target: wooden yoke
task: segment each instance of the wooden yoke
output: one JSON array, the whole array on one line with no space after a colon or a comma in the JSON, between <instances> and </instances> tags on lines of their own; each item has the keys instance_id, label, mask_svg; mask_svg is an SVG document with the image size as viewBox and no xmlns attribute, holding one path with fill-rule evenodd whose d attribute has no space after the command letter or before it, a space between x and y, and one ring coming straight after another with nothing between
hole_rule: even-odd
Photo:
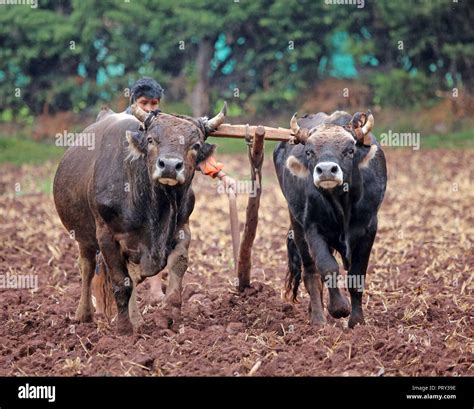
<instances>
[{"instance_id":1,"label":"wooden yoke","mask_svg":"<svg viewBox=\"0 0 474 409\"><path fill-rule=\"evenodd\" d=\"M231 138L242 139L246 136L247 130L251 138L255 138L256 130L261 127L264 131L264 139L274 141L289 141L292 136L291 130L284 128L278 128L259 126L253 126L239 125L221 124L217 130L209 135L215 137L222 137Z\"/></svg>"}]
</instances>

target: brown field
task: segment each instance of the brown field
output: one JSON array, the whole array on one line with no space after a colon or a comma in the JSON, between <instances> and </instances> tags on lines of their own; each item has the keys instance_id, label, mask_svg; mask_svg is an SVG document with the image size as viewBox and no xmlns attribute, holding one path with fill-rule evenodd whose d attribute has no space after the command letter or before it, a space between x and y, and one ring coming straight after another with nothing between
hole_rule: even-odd
<instances>
[{"instance_id":1,"label":"brown field","mask_svg":"<svg viewBox=\"0 0 474 409\"><path fill-rule=\"evenodd\" d=\"M253 253L252 287L242 295L236 293L226 196L217 193L214 181L199 174L195 177L196 207L191 219L193 239L190 252L190 267L185 277L184 302L180 329L176 332L154 326L158 308L147 304L147 282L139 287L140 304L146 323L140 334L124 337L115 336L113 324L98 316L92 324L79 324L74 321L74 313L79 300L80 276L76 263L77 247L60 223L50 194L42 193L37 181L53 177L55 165L13 167L5 164L0 167L0 275L32 275L38 279L38 289L0 289L0 375L226 375L230 376L253 375L366 375L373 376L414 375L474 375L473 249L474 228L472 170L474 151L425 150L392 150L387 153L389 169L389 184L385 200L379 215L379 231L371 257L364 298L366 325L349 330L345 319L328 318L328 325L322 328L309 326L307 312L308 298L302 285L299 304L291 304L282 297L286 265L285 236L289 225L286 204L277 184L270 156L265 160L260 222ZM229 174L248 180L248 164L246 155L222 157ZM239 196L240 221L244 220L246 195ZM15 192L15 183L20 183L21 191Z\"/></svg>"}]
</instances>

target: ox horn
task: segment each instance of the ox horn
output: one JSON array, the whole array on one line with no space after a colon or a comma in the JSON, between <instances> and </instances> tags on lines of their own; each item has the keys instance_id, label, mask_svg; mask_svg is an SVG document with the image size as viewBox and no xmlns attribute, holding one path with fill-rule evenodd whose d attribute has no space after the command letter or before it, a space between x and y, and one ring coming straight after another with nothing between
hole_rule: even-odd
<instances>
[{"instance_id":1,"label":"ox horn","mask_svg":"<svg viewBox=\"0 0 474 409\"><path fill-rule=\"evenodd\" d=\"M290 144L295 144L300 143L305 144L308 138L308 129L303 128L303 129L298 125L297 120L297 112L295 112L290 121L290 129L292 134L293 134L290 138Z\"/></svg>"},{"instance_id":2,"label":"ox horn","mask_svg":"<svg viewBox=\"0 0 474 409\"><path fill-rule=\"evenodd\" d=\"M296 135L299 133L301 128L299 126L297 122L297 112L295 112L290 121L290 128L293 134Z\"/></svg>"},{"instance_id":3,"label":"ox horn","mask_svg":"<svg viewBox=\"0 0 474 409\"><path fill-rule=\"evenodd\" d=\"M206 131L209 133L216 131L219 126L224 122L225 117L227 113L227 104L225 101L223 107L221 110L217 115L212 118L207 120L205 124Z\"/></svg>"},{"instance_id":4,"label":"ox horn","mask_svg":"<svg viewBox=\"0 0 474 409\"><path fill-rule=\"evenodd\" d=\"M131 109L132 115L136 117L140 122L144 123L146 119L149 114L141 108L139 107L137 103L133 103L135 104L132 104Z\"/></svg>"},{"instance_id":5,"label":"ox horn","mask_svg":"<svg viewBox=\"0 0 474 409\"><path fill-rule=\"evenodd\" d=\"M358 142L360 142L367 146L372 144L372 139L369 134L372 129L374 125L374 117L369 109L367 113L363 113L357 112L353 117L351 123L353 134Z\"/></svg>"},{"instance_id":6,"label":"ox horn","mask_svg":"<svg viewBox=\"0 0 474 409\"><path fill-rule=\"evenodd\" d=\"M371 130L373 129L374 123L374 118L370 110L368 110L367 115L367 120L362 129L362 131L364 135L368 135Z\"/></svg>"}]
</instances>

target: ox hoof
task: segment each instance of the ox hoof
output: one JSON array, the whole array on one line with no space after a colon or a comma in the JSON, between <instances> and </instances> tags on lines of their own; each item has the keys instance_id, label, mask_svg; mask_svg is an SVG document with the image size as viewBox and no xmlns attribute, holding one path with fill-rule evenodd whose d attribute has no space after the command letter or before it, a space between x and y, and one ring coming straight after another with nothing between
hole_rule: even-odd
<instances>
[{"instance_id":1,"label":"ox hoof","mask_svg":"<svg viewBox=\"0 0 474 409\"><path fill-rule=\"evenodd\" d=\"M117 323L116 330L116 334L119 335L132 335L133 333L133 327L130 321L128 320L119 320Z\"/></svg>"},{"instance_id":2,"label":"ox hoof","mask_svg":"<svg viewBox=\"0 0 474 409\"><path fill-rule=\"evenodd\" d=\"M131 324L129 325L117 325L116 332L117 335L122 336L133 335L133 328Z\"/></svg>"},{"instance_id":3,"label":"ox hoof","mask_svg":"<svg viewBox=\"0 0 474 409\"><path fill-rule=\"evenodd\" d=\"M331 316L337 319L342 318L349 316L351 311L350 306L348 299L343 295L338 296L340 297L330 297L328 308L328 311Z\"/></svg>"},{"instance_id":4,"label":"ox hoof","mask_svg":"<svg viewBox=\"0 0 474 409\"><path fill-rule=\"evenodd\" d=\"M165 304L160 307L159 310L157 319L156 324L158 328L163 329L170 329L174 331L178 330L181 319L181 309L175 306Z\"/></svg>"},{"instance_id":5,"label":"ox hoof","mask_svg":"<svg viewBox=\"0 0 474 409\"><path fill-rule=\"evenodd\" d=\"M316 326L324 326L326 323L326 319L323 313L321 312L314 312L316 313L311 312L310 315L310 321L311 325Z\"/></svg>"},{"instance_id":6,"label":"ox hoof","mask_svg":"<svg viewBox=\"0 0 474 409\"><path fill-rule=\"evenodd\" d=\"M353 328L357 325L365 325L365 321L362 312L358 313L352 313L349 320L348 325L348 327L352 329Z\"/></svg>"},{"instance_id":7,"label":"ox hoof","mask_svg":"<svg viewBox=\"0 0 474 409\"><path fill-rule=\"evenodd\" d=\"M131 318L132 326L134 331L137 331L145 325L145 321L141 315L138 315L138 316Z\"/></svg>"},{"instance_id":8,"label":"ox hoof","mask_svg":"<svg viewBox=\"0 0 474 409\"><path fill-rule=\"evenodd\" d=\"M312 326L322 326L326 325L326 319L323 317L313 317L313 315L310 319L310 322Z\"/></svg>"},{"instance_id":9,"label":"ox hoof","mask_svg":"<svg viewBox=\"0 0 474 409\"><path fill-rule=\"evenodd\" d=\"M149 305L158 305L163 301L165 296L164 293L161 292L161 293L153 291L150 291L147 300Z\"/></svg>"},{"instance_id":10,"label":"ox hoof","mask_svg":"<svg viewBox=\"0 0 474 409\"><path fill-rule=\"evenodd\" d=\"M174 323L174 321L170 318L166 316L162 315L161 315L155 320L155 324L156 328L163 330L173 329Z\"/></svg>"},{"instance_id":11,"label":"ox hoof","mask_svg":"<svg viewBox=\"0 0 474 409\"><path fill-rule=\"evenodd\" d=\"M79 306L76 311L75 318L77 321L85 323L94 321L93 320L93 314L89 309L89 311Z\"/></svg>"}]
</instances>

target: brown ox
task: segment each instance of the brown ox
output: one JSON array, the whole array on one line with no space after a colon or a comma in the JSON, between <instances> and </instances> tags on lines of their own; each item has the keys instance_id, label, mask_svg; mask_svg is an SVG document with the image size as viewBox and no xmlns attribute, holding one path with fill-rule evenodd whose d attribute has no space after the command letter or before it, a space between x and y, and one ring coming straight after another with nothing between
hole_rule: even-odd
<instances>
[{"instance_id":1,"label":"brown ox","mask_svg":"<svg viewBox=\"0 0 474 409\"><path fill-rule=\"evenodd\" d=\"M135 285L146 277L155 275L168 266L169 282L162 308L169 322L179 316L181 305L182 279L188 264L187 252L190 240L188 221L194 206L194 196L191 185L196 165L212 153L213 146L204 142L208 133L216 129L223 121L226 111L226 106L215 118L193 118L157 113L148 114L135 105L131 108L134 116L107 112L102 114L99 121L86 128L85 132L95 135L95 150L77 146L67 150L57 170L53 190L56 208L62 222L78 243L80 252L79 261L82 278L81 298L75 316L81 322L92 321L91 284L96 266L96 254L100 251L105 262L118 311L117 324L117 333L128 334L133 331L132 321L136 320ZM139 277L132 281L129 273L129 265L138 265ZM131 309L129 315L129 300L132 295Z\"/></svg>"}]
</instances>

